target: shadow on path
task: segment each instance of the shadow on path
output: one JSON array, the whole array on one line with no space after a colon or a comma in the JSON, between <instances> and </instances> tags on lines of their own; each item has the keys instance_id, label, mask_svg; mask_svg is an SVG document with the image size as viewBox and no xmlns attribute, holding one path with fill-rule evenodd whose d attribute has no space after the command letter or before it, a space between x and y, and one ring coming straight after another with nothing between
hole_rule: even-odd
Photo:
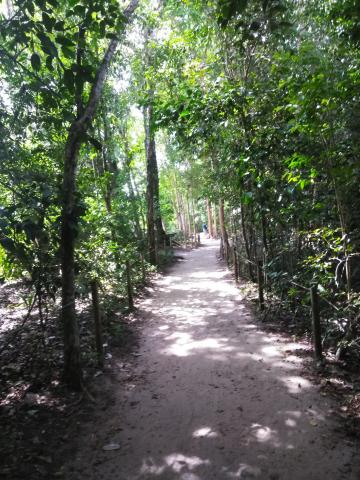
<instances>
[{"instance_id":1,"label":"shadow on path","mask_svg":"<svg viewBox=\"0 0 360 480\"><path fill-rule=\"evenodd\" d=\"M208 241L205 247L186 254L185 261L178 264L168 274L157 281L154 294L140 304L139 312L145 324L137 362L137 371L144 381L127 385L126 390L119 384L118 403L104 414L96 436L97 452L84 448L74 464L76 475L72 478L135 480L206 480L239 479L326 480L359 479L351 463L355 448L336 431L337 423L333 417L331 401L319 394L317 387L302 375L302 361L294 352L304 344L290 342L279 336L262 332L254 322L229 274L216 260L217 241ZM101 444L117 441L121 449L111 452L102 452Z\"/></svg>"}]
</instances>

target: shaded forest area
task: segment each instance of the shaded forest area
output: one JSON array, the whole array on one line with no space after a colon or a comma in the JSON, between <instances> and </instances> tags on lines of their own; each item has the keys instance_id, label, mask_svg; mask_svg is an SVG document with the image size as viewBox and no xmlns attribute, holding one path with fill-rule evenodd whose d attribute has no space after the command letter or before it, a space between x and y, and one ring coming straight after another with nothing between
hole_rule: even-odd
<instances>
[{"instance_id":1,"label":"shaded forest area","mask_svg":"<svg viewBox=\"0 0 360 480\"><path fill-rule=\"evenodd\" d=\"M322 332L322 348L331 360L357 372L360 359L360 131L360 2L356 0L181 0L119 2L115 0L6 0L0 9L0 294L1 412L11 432L15 422L37 424L42 406L60 410L65 386L91 397L86 385L106 362L114 346L131 344L131 316L135 296L140 294L156 271L172 261L175 246L195 246L205 223L210 237L221 239L221 253L238 280L262 283L261 318L275 328L277 324L295 334L311 336L311 287L318 292ZM17 457L11 446L4 451L10 460L3 473L9 473ZM12 445L21 445L27 434L13 437ZM69 394L66 401L71 405L75 397Z\"/></svg>"}]
</instances>

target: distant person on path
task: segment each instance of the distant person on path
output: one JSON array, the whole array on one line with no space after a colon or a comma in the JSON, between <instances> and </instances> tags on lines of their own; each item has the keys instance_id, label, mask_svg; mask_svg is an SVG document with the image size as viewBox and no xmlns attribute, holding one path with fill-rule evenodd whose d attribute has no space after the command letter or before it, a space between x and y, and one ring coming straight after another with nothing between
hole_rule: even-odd
<instances>
[{"instance_id":1,"label":"distant person on path","mask_svg":"<svg viewBox=\"0 0 360 480\"><path fill-rule=\"evenodd\" d=\"M206 236L206 238L209 238L208 229L207 225L205 222L203 225L203 231Z\"/></svg>"}]
</instances>

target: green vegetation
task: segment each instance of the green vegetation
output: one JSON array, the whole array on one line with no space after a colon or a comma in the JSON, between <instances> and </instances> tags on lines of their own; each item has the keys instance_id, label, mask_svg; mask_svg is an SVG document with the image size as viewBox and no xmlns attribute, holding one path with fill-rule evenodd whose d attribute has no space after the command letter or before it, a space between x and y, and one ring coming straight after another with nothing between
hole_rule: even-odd
<instances>
[{"instance_id":1,"label":"green vegetation","mask_svg":"<svg viewBox=\"0 0 360 480\"><path fill-rule=\"evenodd\" d=\"M0 20L0 275L4 280L19 279L29 282L31 303L41 311L55 306L61 296L60 318L64 333L64 381L74 388L82 387L81 348L76 307L79 299L89 298L94 281L100 288L100 296L112 294L125 300L166 255L172 233L177 239L192 238L207 222L211 236L220 236L223 254L231 264L234 244L241 273L255 281L256 273L251 262L264 261L268 310L292 312L295 319L308 317L309 297L299 285L318 284L323 303L326 345L355 356L360 335L358 314L360 282L360 134L359 0L304 1L280 0L170 0L160 3L134 0L120 8L117 1L13 0L3 5Z\"/></svg>"}]
</instances>

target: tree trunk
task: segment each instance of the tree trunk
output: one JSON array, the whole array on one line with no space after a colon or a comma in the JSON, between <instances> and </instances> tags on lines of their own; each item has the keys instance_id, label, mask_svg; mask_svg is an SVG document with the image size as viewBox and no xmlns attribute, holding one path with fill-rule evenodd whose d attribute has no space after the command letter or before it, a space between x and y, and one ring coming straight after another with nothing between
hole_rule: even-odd
<instances>
[{"instance_id":1,"label":"tree trunk","mask_svg":"<svg viewBox=\"0 0 360 480\"><path fill-rule=\"evenodd\" d=\"M61 242L62 300L61 318L64 334L64 366L63 377L66 384L71 388L78 389L82 388L82 373L80 361L80 345L79 332L75 308L75 275L74 262L75 242L78 225L78 218L76 206L76 174L77 162L80 148L86 133L95 115L102 91L109 66L119 43L119 39L112 39L110 43L95 77L88 101L80 116L74 122L70 128L65 148L62 191L63 199L61 223ZM124 18L127 22L138 5L138 0L133 0L124 12Z\"/></svg>"},{"instance_id":2,"label":"tree trunk","mask_svg":"<svg viewBox=\"0 0 360 480\"><path fill-rule=\"evenodd\" d=\"M162 222L160 209L159 186L158 166L157 165L156 152L155 135L153 115L153 87L151 84L147 91L148 99L148 103L144 108L145 151L146 155L147 179L147 218L148 238L149 260L151 264L156 265L157 263L156 245L162 245L166 237ZM152 65L151 51L148 46L150 37L152 32L148 26L145 31L145 66L148 67Z\"/></svg>"},{"instance_id":3,"label":"tree trunk","mask_svg":"<svg viewBox=\"0 0 360 480\"><path fill-rule=\"evenodd\" d=\"M213 220L211 204L208 198L206 200L207 211L208 221L208 231L211 238L214 238L214 233Z\"/></svg>"},{"instance_id":4,"label":"tree trunk","mask_svg":"<svg viewBox=\"0 0 360 480\"><path fill-rule=\"evenodd\" d=\"M70 132L65 154L63 186L62 189L64 201L63 204L61 236L62 260L62 309L61 313L64 336L64 370L63 375L65 383L70 387L77 390L81 389L82 379L82 374L80 362L80 343L78 326L75 308L75 285L74 256L76 232L78 224L78 220L75 207L75 184L77 159L80 147L80 140L79 136L74 138L73 132Z\"/></svg>"},{"instance_id":5,"label":"tree trunk","mask_svg":"<svg viewBox=\"0 0 360 480\"><path fill-rule=\"evenodd\" d=\"M191 198L191 206L193 222L193 229L194 243L196 246L197 239L196 222L196 214L194 200L192 195Z\"/></svg>"},{"instance_id":6,"label":"tree trunk","mask_svg":"<svg viewBox=\"0 0 360 480\"><path fill-rule=\"evenodd\" d=\"M116 177L118 173L118 168L115 160L109 151L110 139L109 135L110 127L107 120L106 115L104 107L102 113L104 139L102 147L102 151L103 167L104 172L108 172L110 176L107 181L105 188L104 197L106 208L108 213L111 213L112 209L112 199L116 185Z\"/></svg>"},{"instance_id":7,"label":"tree trunk","mask_svg":"<svg viewBox=\"0 0 360 480\"><path fill-rule=\"evenodd\" d=\"M129 260L127 260L126 263L126 276L127 288L128 306L129 310L133 310L134 308L133 291L131 275L131 268Z\"/></svg>"},{"instance_id":8,"label":"tree trunk","mask_svg":"<svg viewBox=\"0 0 360 480\"><path fill-rule=\"evenodd\" d=\"M153 265L157 265L156 231L156 224L155 217L156 219L155 194L155 185L158 178L156 156L154 135L151 131L152 106L150 105L144 108L144 118L145 140L146 163L147 179L146 195L147 207L147 230L148 244L149 262Z\"/></svg>"},{"instance_id":9,"label":"tree trunk","mask_svg":"<svg viewBox=\"0 0 360 480\"><path fill-rule=\"evenodd\" d=\"M217 214L215 206L214 207L212 210L213 212L213 219L214 221L213 226L213 230L214 238L216 239L218 238L217 229Z\"/></svg>"},{"instance_id":10,"label":"tree trunk","mask_svg":"<svg viewBox=\"0 0 360 480\"><path fill-rule=\"evenodd\" d=\"M137 197L135 193L132 181L131 168L131 161L129 147L127 138L125 137L126 133L124 136L125 163L125 167L126 181L128 187L129 193L129 197L131 204L135 235L139 243L143 240L143 232L141 228L140 221L140 215L138 206Z\"/></svg>"},{"instance_id":11,"label":"tree trunk","mask_svg":"<svg viewBox=\"0 0 360 480\"><path fill-rule=\"evenodd\" d=\"M191 215L190 211L190 207L188 195L186 197L186 208L188 223L188 236L191 240L192 230Z\"/></svg>"},{"instance_id":12,"label":"tree trunk","mask_svg":"<svg viewBox=\"0 0 360 480\"><path fill-rule=\"evenodd\" d=\"M225 258L227 262L229 259L229 246L228 235L225 224L224 203L223 199L221 199L219 203L219 222L222 242Z\"/></svg>"},{"instance_id":13,"label":"tree trunk","mask_svg":"<svg viewBox=\"0 0 360 480\"><path fill-rule=\"evenodd\" d=\"M91 283L91 290L93 309L94 320L95 332L95 338L97 357L99 367L103 367L104 363L103 341L102 336L102 327L100 305L99 301L98 288L98 283L97 279L93 279Z\"/></svg>"}]
</instances>

